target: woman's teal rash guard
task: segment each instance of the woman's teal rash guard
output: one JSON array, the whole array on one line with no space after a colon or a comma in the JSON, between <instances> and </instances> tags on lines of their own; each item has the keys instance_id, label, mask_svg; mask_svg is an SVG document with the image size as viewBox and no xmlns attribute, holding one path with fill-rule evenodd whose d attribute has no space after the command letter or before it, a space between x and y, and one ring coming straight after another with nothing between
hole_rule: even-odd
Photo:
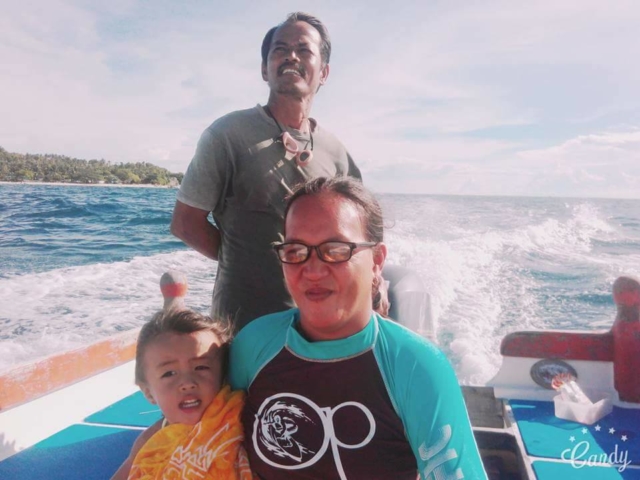
<instances>
[{"instance_id":1,"label":"woman's teal rash guard","mask_svg":"<svg viewBox=\"0 0 640 480\"><path fill-rule=\"evenodd\" d=\"M486 479L461 392L454 372L444 354L427 340L396 323L373 314L367 326L359 333L341 340L312 342L305 340L296 329L300 311L293 309L262 317L252 322L239 332L231 346L230 381L232 388L247 390L247 398L242 417L245 433L245 442L253 471L264 479L346 479L415 480L418 474L423 479Z\"/></svg>"}]
</instances>

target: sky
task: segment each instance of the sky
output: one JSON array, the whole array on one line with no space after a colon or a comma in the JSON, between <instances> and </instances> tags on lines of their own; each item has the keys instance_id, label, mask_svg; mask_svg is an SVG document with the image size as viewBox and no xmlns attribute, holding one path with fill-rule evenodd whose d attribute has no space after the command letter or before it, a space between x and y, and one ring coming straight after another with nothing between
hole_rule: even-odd
<instances>
[{"instance_id":1,"label":"sky","mask_svg":"<svg viewBox=\"0 0 640 480\"><path fill-rule=\"evenodd\" d=\"M382 2L373 1L176 1L0 0L0 146L11 152L61 154L83 159L103 158L112 162L150 162L176 172L185 172L201 132L217 118L229 112L265 103L269 92L260 75L260 44L266 31L297 9L316 15L329 27L333 46L330 76L314 100L312 116L345 144L362 171L365 185L379 193L640 198L640 2L635 0L447 1Z\"/></svg>"}]
</instances>

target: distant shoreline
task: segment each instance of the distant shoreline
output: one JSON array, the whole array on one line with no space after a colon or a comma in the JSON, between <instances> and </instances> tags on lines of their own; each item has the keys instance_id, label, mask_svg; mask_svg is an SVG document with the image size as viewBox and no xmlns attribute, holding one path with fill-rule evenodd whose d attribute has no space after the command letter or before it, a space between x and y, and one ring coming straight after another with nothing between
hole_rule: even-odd
<instances>
[{"instance_id":1,"label":"distant shoreline","mask_svg":"<svg viewBox=\"0 0 640 480\"><path fill-rule=\"evenodd\" d=\"M56 186L86 187L101 187L142 188L165 188L163 189L175 188L170 186L147 184L119 184L97 183L79 183L57 182L22 181L18 182L0 181L0 185L33 185Z\"/></svg>"}]
</instances>

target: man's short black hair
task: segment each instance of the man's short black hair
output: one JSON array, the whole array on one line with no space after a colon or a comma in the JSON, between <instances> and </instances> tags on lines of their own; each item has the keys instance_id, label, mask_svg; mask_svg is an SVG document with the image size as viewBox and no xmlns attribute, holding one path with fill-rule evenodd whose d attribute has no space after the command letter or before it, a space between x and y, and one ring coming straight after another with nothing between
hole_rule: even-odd
<instances>
[{"instance_id":1,"label":"man's short black hair","mask_svg":"<svg viewBox=\"0 0 640 480\"><path fill-rule=\"evenodd\" d=\"M263 40L261 50L263 64L266 64L273 37L277 29L286 24L291 24L300 21L307 23L316 29L319 33L321 38L320 51L323 64L325 65L329 64L331 52L331 42L328 31L324 24L316 17L303 12L295 12L290 14L289 14L285 21L274 27L273 27L268 31Z\"/></svg>"}]
</instances>

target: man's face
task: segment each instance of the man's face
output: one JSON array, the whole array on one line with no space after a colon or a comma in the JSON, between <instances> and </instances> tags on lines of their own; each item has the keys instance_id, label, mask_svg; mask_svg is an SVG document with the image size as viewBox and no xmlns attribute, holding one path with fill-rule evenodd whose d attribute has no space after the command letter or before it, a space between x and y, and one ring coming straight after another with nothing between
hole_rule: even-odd
<instances>
[{"instance_id":1,"label":"man's face","mask_svg":"<svg viewBox=\"0 0 640 480\"><path fill-rule=\"evenodd\" d=\"M372 311L372 284L374 276L380 274L386 255L386 248L383 243L373 248L356 248L350 260L342 263L327 263L318 259L317 252L313 251L306 262L299 264L282 264L287 287L300 310L302 331L312 340L327 340L345 338L363 329L368 322ZM330 241L366 242L365 234L360 212L354 204L338 194L324 194L301 197L295 201L288 212L286 220L286 241L315 245Z\"/></svg>"},{"instance_id":2,"label":"man's face","mask_svg":"<svg viewBox=\"0 0 640 480\"><path fill-rule=\"evenodd\" d=\"M329 73L329 66L323 64L320 51L321 39L319 32L306 22L299 21L291 24L288 23L277 29L273 37L267 58L267 63L262 65L262 76L273 92L299 96L306 96L315 94L320 86L325 83Z\"/></svg>"},{"instance_id":3,"label":"man's face","mask_svg":"<svg viewBox=\"0 0 640 480\"><path fill-rule=\"evenodd\" d=\"M199 422L204 412L221 388L222 376L220 342L217 336L212 331L200 331L188 334L164 333L157 337L148 345L143 357L145 380L141 387L147 399L158 405L169 423L177 423L193 425Z\"/></svg>"}]
</instances>

